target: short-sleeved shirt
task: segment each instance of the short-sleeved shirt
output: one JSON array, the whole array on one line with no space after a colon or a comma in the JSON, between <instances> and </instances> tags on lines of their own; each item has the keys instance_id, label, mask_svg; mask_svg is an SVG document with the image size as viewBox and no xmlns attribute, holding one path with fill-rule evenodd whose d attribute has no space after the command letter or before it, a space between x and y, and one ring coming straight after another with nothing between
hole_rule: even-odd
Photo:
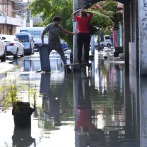
<instances>
[{"instance_id":1,"label":"short-sleeved shirt","mask_svg":"<svg viewBox=\"0 0 147 147\"><path fill-rule=\"evenodd\" d=\"M46 33L48 32L48 41L58 42L56 43L60 42L60 40L59 31L63 31L63 29L61 25L59 25L56 27L53 26L52 23L48 25L47 25L43 31Z\"/></svg>"},{"instance_id":2,"label":"short-sleeved shirt","mask_svg":"<svg viewBox=\"0 0 147 147\"><path fill-rule=\"evenodd\" d=\"M91 14L87 17L80 17L76 15L74 15L74 17L78 24L78 33L90 33L88 28L89 24L89 22L90 20L91 21L93 15ZM88 22L88 18L89 20Z\"/></svg>"}]
</instances>

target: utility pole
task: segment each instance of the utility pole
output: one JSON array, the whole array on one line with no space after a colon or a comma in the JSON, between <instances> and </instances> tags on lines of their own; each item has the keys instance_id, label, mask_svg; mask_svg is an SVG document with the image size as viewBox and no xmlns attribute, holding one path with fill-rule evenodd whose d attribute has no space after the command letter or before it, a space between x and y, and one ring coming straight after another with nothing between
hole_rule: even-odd
<instances>
[{"instance_id":1,"label":"utility pole","mask_svg":"<svg viewBox=\"0 0 147 147\"><path fill-rule=\"evenodd\" d=\"M3 17L4 15L4 0L3 1Z\"/></svg>"},{"instance_id":2,"label":"utility pole","mask_svg":"<svg viewBox=\"0 0 147 147\"><path fill-rule=\"evenodd\" d=\"M78 59L77 58L77 34L75 34L73 37L73 63L77 63ZM84 8L84 6L85 0L73 0L73 12L77 11L79 9ZM76 22L74 18L73 19L73 32L75 32L76 33L78 28L77 22Z\"/></svg>"},{"instance_id":3,"label":"utility pole","mask_svg":"<svg viewBox=\"0 0 147 147\"><path fill-rule=\"evenodd\" d=\"M27 7L27 21L26 19L27 23L27 27L30 27L30 13ZM29 6L29 0L27 1L28 3Z\"/></svg>"}]
</instances>

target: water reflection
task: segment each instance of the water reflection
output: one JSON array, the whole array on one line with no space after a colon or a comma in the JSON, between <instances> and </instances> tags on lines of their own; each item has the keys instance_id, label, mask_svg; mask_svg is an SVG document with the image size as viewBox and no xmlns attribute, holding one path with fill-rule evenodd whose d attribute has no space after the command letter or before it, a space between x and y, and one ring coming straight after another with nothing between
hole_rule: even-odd
<instances>
[{"instance_id":1,"label":"water reflection","mask_svg":"<svg viewBox=\"0 0 147 147\"><path fill-rule=\"evenodd\" d=\"M13 146L16 147L14 146L19 147L24 147L32 145L34 142L34 147L36 147L35 139L31 137L31 127L24 128L20 128L15 126L14 129L14 135L12 136Z\"/></svg>"},{"instance_id":2,"label":"water reflection","mask_svg":"<svg viewBox=\"0 0 147 147\"><path fill-rule=\"evenodd\" d=\"M31 116L32 114L35 110L35 102L34 104L34 108L32 108L30 107L30 103L26 102L18 102L14 105L13 106L12 114L14 117L14 125L15 123L14 131L14 135L12 137L13 142L13 146L22 147L30 146L34 141L34 146L36 146L35 143L35 139L31 137Z\"/></svg>"},{"instance_id":3,"label":"water reflection","mask_svg":"<svg viewBox=\"0 0 147 147\"><path fill-rule=\"evenodd\" d=\"M40 59L38 58L31 58L25 57L24 59L20 58L17 59L13 61L13 63L16 67L17 65L21 71L26 72L31 72L39 70L41 68L40 63ZM64 66L63 66L60 58L51 58L50 60L51 70L54 71L62 71L64 70ZM16 71L16 70L17 69L13 70Z\"/></svg>"},{"instance_id":4,"label":"water reflection","mask_svg":"<svg viewBox=\"0 0 147 147\"><path fill-rule=\"evenodd\" d=\"M75 135L75 141L76 147L85 147L90 146L95 143L99 141L102 142L104 142L104 131L101 129L96 128L94 121L95 111L96 110L92 110L91 100L90 95L89 77L87 77L85 73L79 74L81 73L74 73L74 85L75 90L78 90L78 94L74 93L75 97Z\"/></svg>"},{"instance_id":5,"label":"water reflection","mask_svg":"<svg viewBox=\"0 0 147 147\"><path fill-rule=\"evenodd\" d=\"M123 68L119 65L109 64L107 67L107 62L104 62L104 60L100 60L97 70L97 75L95 75L95 79L96 79L94 88L91 84L91 79L86 76L85 73L74 73L73 83L74 87L74 91L75 125L75 137L76 147L93 146L91 147L104 146L127 146L125 147L131 146L135 146L139 145L138 139L137 139L139 131L139 126L137 126L137 123L134 118L136 118L134 111L140 110L139 109L135 110L132 104L134 100L131 100L131 93L129 85L130 85L129 80L128 71Z\"/></svg>"},{"instance_id":6,"label":"water reflection","mask_svg":"<svg viewBox=\"0 0 147 147\"><path fill-rule=\"evenodd\" d=\"M66 82L66 81L65 77L62 83L56 90L57 91L54 91L55 89L54 90L55 86L54 88L50 88L51 84L50 85L50 80L51 74L49 73L47 74L45 74L41 75L40 92L42 95L43 93L42 101L43 99L42 105L43 111L46 117L53 118L54 124L54 126L61 126L61 122L60 118L62 114L61 112L60 114L60 104L64 93Z\"/></svg>"},{"instance_id":7,"label":"water reflection","mask_svg":"<svg viewBox=\"0 0 147 147\"><path fill-rule=\"evenodd\" d=\"M51 58L55 64L54 69L62 72L54 72L50 74L38 74L25 72L20 75L22 78L22 82L29 79L24 76L26 73L31 77L29 82L37 82L38 93L40 92L45 96L41 97L37 97L37 101L43 110L43 112L38 111L38 109L32 114L32 124L31 129L21 130L21 131L15 127L14 132L9 129L4 130L3 127L7 121L4 116L0 112L1 120L0 130L3 130L5 136L8 136L13 139L13 144L16 145L16 142L28 140L28 146L34 146L33 142L35 141L36 146L45 146L49 144L51 146L89 147L106 147L104 146L113 147L145 147L147 143L146 140L146 100L146 87L147 79L141 79L139 80L137 75L135 75L133 71L129 71L124 65L111 63L106 60L101 59L99 55L92 63L93 70L92 68L92 76L90 76L84 71L71 73L68 77L64 77L64 72L60 60ZM26 69L32 70L36 68L38 63L34 59L34 64L25 67L23 71L28 70ZM2 132L0 135L1 140L0 145L4 143L5 139L2 138ZM13 120L11 123L13 129ZM14 136L12 137L12 131Z\"/></svg>"}]
</instances>

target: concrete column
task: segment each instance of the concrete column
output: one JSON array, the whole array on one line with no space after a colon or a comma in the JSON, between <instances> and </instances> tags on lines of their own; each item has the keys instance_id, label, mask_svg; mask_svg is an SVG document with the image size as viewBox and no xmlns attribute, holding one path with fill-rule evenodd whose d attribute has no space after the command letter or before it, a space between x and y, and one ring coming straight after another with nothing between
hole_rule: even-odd
<instances>
[{"instance_id":1,"label":"concrete column","mask_svg":"<svg viewBox=\"0 0 147 147\"><path fill-rule=\"evenodd\" d=\"M146 6L147 1L145 0L141 0L143 1L138 1L138 5L139 11L138 9L139 14L138 18L139 16L139 50L140 50L139 54L140 62L139 60L140 64L139 67L140 75L144 75L147 76L147 48L146 50L147 44L147 4Z\"/></svg>"},{"instance_id":2,"label":"concrete column","mask_svg":"<svg viewBox=\"0 0 147 147\"><path fill-rule=\"evenodd\" d=\"M141 131L140 136L140 146L143 147L147 146L147 138L146 140L147 134L147 122L146 124L147 120L147 86L146 82L147 84L147 79L145 78L141 78L140 81L140 130L141 128L140 133Z\"/></svg>"},{"instance_id":3,"label":"concrete column","mask_svg":"<svg viewBox=\"0 0 147 147\"><path fill-rule=\"evenodd\" d=\"M138 72L139 70L139 40L138 39L139 35L139 31L138 22L139 24L138 19L139 21L138 14L138 0L135 0L135 9L136 13L135 11L136 15L135 13L136 17L136 56L137 68L136 66L137 70Z\"/></svg>"},{"instance_id":4,"label":"concrete column","mask_svg":"<svg viewBox=\"0 0 147 147\"><path fill-rule=\"evenodd\" d=\"M4 0L3 1L3 16L4 14Z\"/></svg>"},{"instance_id":5,"label":"concrete column","mask_svg":"<svg viewBox=\"0 0 147 147\"><path fill-rule=\"evenodd\" d=\"M123 50L125 54L125 64L128 65L129 65L129 49L130 35L130 5L128 4L129 5L124 5L124 13L122 14L124 14L123 18L124 16L123 20L124 18L123 24L124 22L123 27L124 32L123 35L123 41L124 39L123 44L123 48L124 46Z\"/></svg>"},{"instance_id":6,"label":"concrete column","mask_svg":"<svg viewBox=\"0 0 147 147\"><path fill-rule=\"evenodd\" d=\"M73 40L73 63L76 63L77 61L77 35L78 34L74 35ZM73 0L73 12L74 12L81 8L84 8L84 0ZM76 32L78 28L77 22L73 19L73 32Z\"/></svg>"}]
</instances>

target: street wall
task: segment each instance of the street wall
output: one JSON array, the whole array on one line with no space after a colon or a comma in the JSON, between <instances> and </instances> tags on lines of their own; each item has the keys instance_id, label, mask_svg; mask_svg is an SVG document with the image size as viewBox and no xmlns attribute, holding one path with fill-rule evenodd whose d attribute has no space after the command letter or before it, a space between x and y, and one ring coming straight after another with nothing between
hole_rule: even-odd
<instances>
[{"instance_id":1,"label":"street wall","mask_svg":"<svg viewBox=\"0 0 147 147\"><path fill-rule=\"evenodd\" d=\"M145 2L145 1L140 0L138 1L139 13L139 47L140 53L139 51L140 64L140 68L139 66L140 71L140 75L145 75L146 77L147 73L147 6Z\"/></svg>"},{"instance_id":2,"label":"street wall","mask_svg":"<svg viewBox=\"0 0 147 147\"><path fill-rule=\"evenodd\" d=\"M16 26L8 25L0 25L0 34L14 35L16 32Z\"/></svg>"},{"instance_id":3,"label":"street wall","mask_svg":"<svg viewBox=\"0 0 147 147\"><path fill-rule=\"evenodd\" d=\"M4 16L7 16L12 17L12 12L13 8L12 1L10 0L6 1L8 0L4 0L4 2L3 4L3 0L0 0L0 4L1 2L0 7L0 12L2 12Z\"/></svg>"}]
</instances>

